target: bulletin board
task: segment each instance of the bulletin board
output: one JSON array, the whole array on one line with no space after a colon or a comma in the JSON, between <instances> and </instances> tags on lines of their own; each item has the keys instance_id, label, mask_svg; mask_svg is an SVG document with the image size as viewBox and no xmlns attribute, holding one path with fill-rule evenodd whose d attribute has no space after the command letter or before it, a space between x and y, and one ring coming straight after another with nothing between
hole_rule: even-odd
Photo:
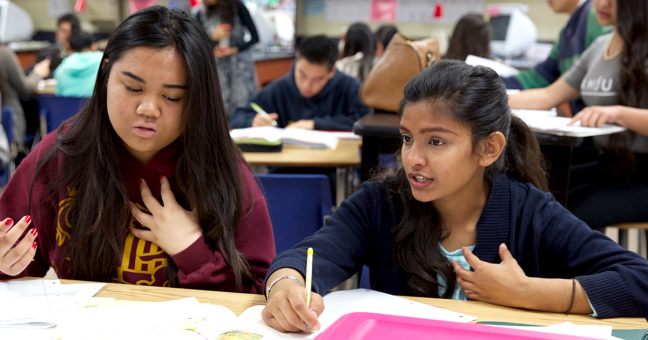
<instances>
[{"instance_id":1,"label":"bulletin board","mask_svg":"<svg viewBox=\"0 0 648 340\"><path fill-rule=\"evenodd\" d=\"M451 24L455 23L464 15L468 13L484 13L484 0L328 0L324 1L312 0L304 0L305 6L305 15L312 15L321 14L320 11L325 12L326 20L330 22L387 22L410 23L440 23ZM318 6L318 10L311 10L310 1Z\"/></svg>"}]
</instances>

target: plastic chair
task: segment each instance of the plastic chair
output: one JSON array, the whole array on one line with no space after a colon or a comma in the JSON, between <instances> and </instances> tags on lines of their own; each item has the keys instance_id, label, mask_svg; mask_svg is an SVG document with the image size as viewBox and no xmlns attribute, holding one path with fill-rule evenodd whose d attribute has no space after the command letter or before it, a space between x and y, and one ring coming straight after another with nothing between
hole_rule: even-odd
<instances>
[{"instance_id":1,"label":"plastic chair","mask_svg":"<svg viewBox=\"0 0 648 340\"><path fill-rule=\"evenodd\" d=\"M328 176L323 175L269 174L254 176L260 181L261 189L265 194L274 233L275 243L277 253L290 249L305 238L312 235L322 227L325 218L331 215L332 200Z\"/></svg>"},{"instance_id":2,"label":"plastic chair","mask_svg":"<svg viewBox=\"0 0 648 340\"><path fill-rule=\"evenodd\" d=\"M15 169L15 165L14 160L16 148L14 144L13 127L13 110L11 107L3 106L2 109L2 125L5 131L11 150L9 163L2 171L0 175L0 186L6 186Z\"/></svg>"},{"instance_id":3,"label":"plastic chair","mask_svg":"<svg viewBox=\"0 0 648 340\"><path fill-rule=\"evenodd\" d=\"M39 105L39 111L42 138L44 137L49 133L57 129L63 122L77 113L88 104L90 98L80 97L66 97L51 95L41 95L38 97Z\"/></svg>"}]
</instances>

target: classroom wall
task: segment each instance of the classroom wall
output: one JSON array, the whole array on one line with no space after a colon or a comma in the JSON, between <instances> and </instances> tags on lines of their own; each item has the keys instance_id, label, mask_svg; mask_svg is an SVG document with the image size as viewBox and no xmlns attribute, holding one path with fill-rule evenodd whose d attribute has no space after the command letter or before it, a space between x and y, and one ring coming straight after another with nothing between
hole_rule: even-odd
<instances>
[{"instance_id":1,"label":"classroom wall","mask_svg":"<svg viewBox=\"0 0 648 340\"><path fill-rule=\"evenodd\" d=\"M548 5L546 0L519 0L515 1L497 0L485 0L485 4L504 3L521 3L530 7L528 14L538 28L538 40L547 41L554 41L558 36L561 29L566 23L569 18L567 14L555 14ZM327 22L324 16L304 16L303 11L303 5L306 0L297 0L298 8L296 33L300 36L304 36L320 34L325 34L329 36L339 36L343 27L351 23L335 23ZM407 36L417 38L432 36L437 30L445 30L448 36L452 33L453 24L435 24L397 23L400 32ZM378 23L370 23L369 25L374 31L380 24Z\"/></svg>"},{"instance_id":2,"label":"classroom wall","mask_svg":"<svg viewBox=\"0 0 648 340\"><path fill-rule=\"evenodd\" d=\"M485 4L494 3L514 2L524 4L530 7L528 15L534 22L538 28L538 39L545 41L554 41L562 28L568 20L568 14L555 14L547 4L546 0L519 0L515 1L485 0ZM298 8L296 34L300 36L323 34L333 37L339 36L343 27L351 23L335 23L327 22L324 16L303 16L303 2L309 0L297 0ZM125 13L128 7L127 0L87 0L87 8L85 13L78 15L82 20L88 22L116 21L118 17L117 12L117 1L122 1ZM48 15L47 6L48 0L11 0L31 14L37 31L54 31L57 18L53 18ZM453 24L436 24L396 23L400 31L407 36L419 38L433 35L440 30L444 30L448 36L452 33ZM380 23L369 23L370 27L374 29L378 27ZM165 5L169 0L159 0L160 4ZM77 0L70 0L72 6Z\"/></svg>"},{"instance_id":3,"label":"classroom wall","mask_svg":"<svg viewBox=\"0 0 648 340\"><path fill-rule=\"evenodd\" d=\"M128 17L128 4L126 0L86 0L86 11L83 13L75 13L84 23L94 24L96 32L104 32L108 29L114 28L119 24L118 5L121 1L123 10L122 17ZM48 11L48 0L10 0L27 11L32 17L36 31L54 31L58 17L50 17ZM159 4L166 5L169 0L157 0ZM69 0L72 7L76 2L76 0Z\"/></svg>"}]
</instances>

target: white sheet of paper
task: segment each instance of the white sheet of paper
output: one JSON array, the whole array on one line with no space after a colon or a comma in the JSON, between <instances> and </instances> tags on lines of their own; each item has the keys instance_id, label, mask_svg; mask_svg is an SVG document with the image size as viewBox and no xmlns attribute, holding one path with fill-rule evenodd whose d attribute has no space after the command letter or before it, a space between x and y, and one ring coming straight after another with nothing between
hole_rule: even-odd
<instances>
[{"instance_id":1,"label":"white sheet of paper","mask_svg":"<svg viewBox=\"0 0 648 340\"><path fill-rule=\"evenodd\" d=\"M469 55L465 61L466 64L474 66L481 66L488 67L494 70L499 76L503 77L516 76L520 71L513 67L494 60L478 57L473 55Z\"/></svg>"},{"instance_id":2,"label":"white sheet of paper","mask_svg":"<svg viewBox=\"0 0 648 340\"><path fill-rule=\"evenodd\" d=\"M12 281L0 283L0 301L3 301L3 306L0 310L0 327L37 328L46 328L54 326L56 317L71 308L92 298L106 284L76 284L62 285L59 280L40 280Z\"/></svg>"},{"instance_id":3,"label":"white sheet of paper","mask_svg":"<svg viewBox=\"0 0 648 340\"><path fill-rule=\"evenodd\" d=\"M555 111L529 110L512 110L512 113L519 117L528 124L530 128L534 131L561 136L585 137L606 135L621 132L627 130L620 126L610 124L606 124L601 128L582 127L578 121L574 126L566 126L571 122L571 118L565 117L560 117L556 116Z\"/></svg>"},{"instance_id":4,"label":"white sheet of paper","mask_svg":"<svg viewBox=\"0 0 648 340\"><path fill-rule=\"evenodd\" d=\"M67 340L86 339L99 339L130 336L139 332L197 319L202 319L205 315L205 311L197 300L193 297L184 299L164 302L139 304L120 306L113 308L80 308L64 315L59 321L58 328L63 339Z\"/></svg>"}]
</instances>

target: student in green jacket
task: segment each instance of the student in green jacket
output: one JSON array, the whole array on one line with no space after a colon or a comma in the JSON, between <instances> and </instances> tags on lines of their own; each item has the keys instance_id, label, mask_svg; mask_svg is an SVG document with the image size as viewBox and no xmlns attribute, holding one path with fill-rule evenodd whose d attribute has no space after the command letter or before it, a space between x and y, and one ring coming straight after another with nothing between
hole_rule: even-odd
<instances>
[{"instance_id":1,"label":"student in green jacket","mask_svg":"<svg viewBox=\"0 0 648 340\"><path fill-rule=\"evenodd\" d=\"M507 89L518 89L522 90L547 87L554 82L563 74L569 70L574 63L596 38L609 32L610 26L603 26L598 22L595 9L592 5L592 0L548 0L549 4L556 13L569 13L571 17L567 24L562 30L558 39L555 43L548 58L533 69L522 72L515 76L503 78ZM570 101L570 108L574 114L582 110L586 106L579 97Z\"/></svg>"},{"instance_id":2,"label":"student in green jacket","mask_svg":"<svg viewBox=\"0 0 648 340\"><path fill-rule=\"evenodd\" d=\"M64 59L61 64L54 72L54 77L57 81L56 92L57 96L86 97L91 97L99 68L102 59L103 53L99 51L92 51L93 39L90 34L82 31L72 32L68 40L73 53Z\"/></svg>"}]
</instances>

